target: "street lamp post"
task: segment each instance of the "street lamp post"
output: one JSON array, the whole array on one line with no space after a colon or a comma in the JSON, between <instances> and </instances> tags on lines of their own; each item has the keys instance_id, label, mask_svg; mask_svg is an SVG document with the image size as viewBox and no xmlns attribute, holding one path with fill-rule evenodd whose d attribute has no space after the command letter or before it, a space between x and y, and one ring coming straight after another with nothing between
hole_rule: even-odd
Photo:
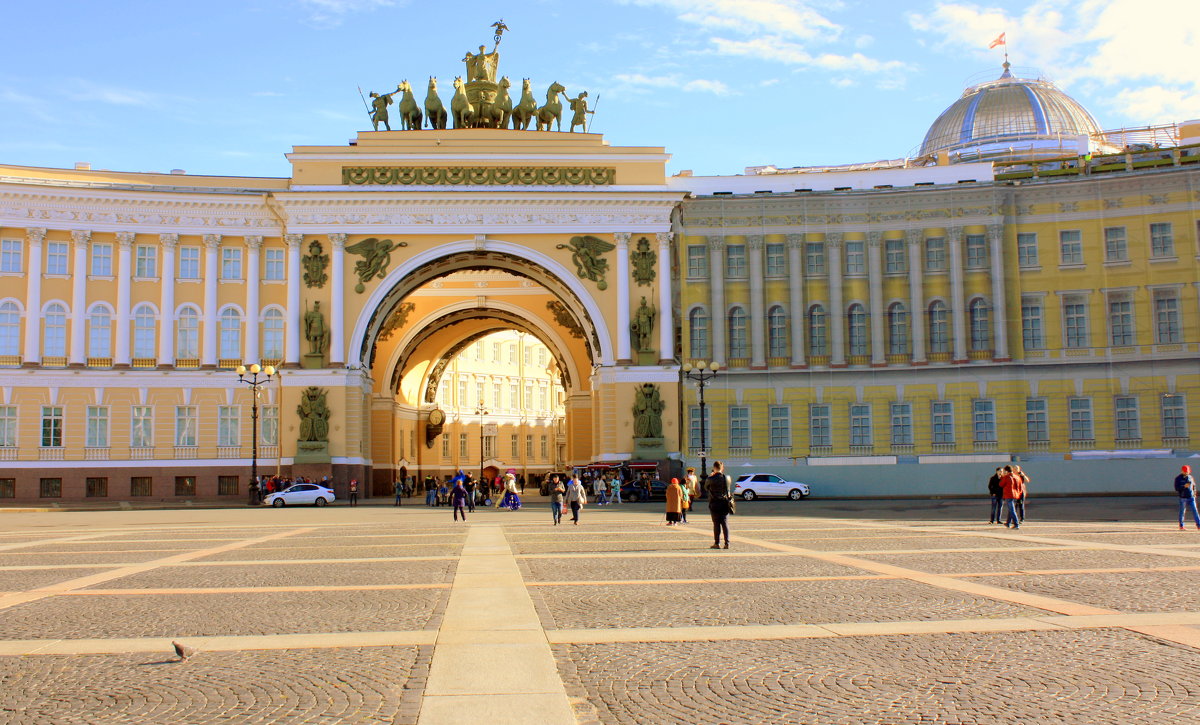
<instances>
[{"instance_id":1,"label":"street lamp post","mask_svg":"<svg viewBox=\"0 0 1200 725\"><path fill-rule=\"evenodd\" d=\"M480 469L479 486L484 486L484 463L485 459L484 440L484 416L490 414L481 401L475 411L480 417Z\"/></svg>"},{"instance_id":2,"label":"street lamp post","mask_svg":"<svg viewBox=\"0 0 1200 725\"><path fill-rule=\"evenodd\" d=\"M690 363L685 363L682 370L685 377L696 382L698 390L700 414L700 435L701 481L707 476L706 405L704 395L705 385L716 376L720 368L720 364L714 361L710 363L699 362L694 366Z\"/></svg>"},{"instance_id":3,"label":"street lamp post","mask_svg":"<svg viewBox=\"0 0 1200 725\"><path fill-rule=\"evenodd\" d=\"M252 389L252 448L251 485L258 481L257 466L258 440L257 434L258 428L258 403L261 392L261 387L268 384L277 371L271 364L263 367L256 363L249 366L239 365L236 370L238 374L238 381L247 384ZM251 497L251 504L255 503ZM253 497L253 493L249 494Z\"/></svg>"}]
</instances>

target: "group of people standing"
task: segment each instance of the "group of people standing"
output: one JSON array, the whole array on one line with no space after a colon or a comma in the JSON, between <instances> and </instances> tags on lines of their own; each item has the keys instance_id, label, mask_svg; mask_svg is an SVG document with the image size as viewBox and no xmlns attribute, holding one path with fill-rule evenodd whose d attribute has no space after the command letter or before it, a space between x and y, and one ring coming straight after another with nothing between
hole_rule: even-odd
<instances>
[{"instance_id":1,"label":"group of people standing","mask_svg":"<svg viewBox=\"0 0 1200 725\"><path fill-rule=\"evenodd\" d=\"M1019 529L1025 518L1025 504L1030 477L1018 466L1012 464L997 468L988 483L988 489L991 496L991 508L989 524L999 524L1006 511L1008 517L1004 521L1005 527Z\"/></svg>"}]
</instances>

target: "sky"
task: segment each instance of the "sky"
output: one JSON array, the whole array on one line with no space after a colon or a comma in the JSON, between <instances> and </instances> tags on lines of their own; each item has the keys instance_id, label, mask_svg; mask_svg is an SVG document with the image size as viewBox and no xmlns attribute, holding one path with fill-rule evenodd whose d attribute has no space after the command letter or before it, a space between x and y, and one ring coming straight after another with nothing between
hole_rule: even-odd
<instances>
[{"instance_id":1,"label":"sky","mask_svg":"<svg viewBox=\"0 0 1200 725\"><path fill-rule=\"evenodd\" d=\"M1014 68L1045 76L1083 104L1105 130L1200 119L1200 3L1195 0L1010 0L1000 3L851 0L521 0L504 3L458 0L444 4L409 0L68 0L7 2L4 63L0 63L0 163L65 168L84 161L99 169L281 177L291 173L285 155L293 145L341 145L371 126L358 91L389 91L406 78L422 100L428 76L437 76L447 108L465 51L493 45L491 24L501 19L510 27L500 46L500 74L511 77L514 93L528 76L540 103L555 80L573 97L586 89L595 111L591 128L613 145L666 147L671 173L736 174L748 166L773 164L782 167L853 163L912 156L931 123L969 85L999 76L1003 48L987 48L1003 32Z\"/></svg>"}]
</instances>

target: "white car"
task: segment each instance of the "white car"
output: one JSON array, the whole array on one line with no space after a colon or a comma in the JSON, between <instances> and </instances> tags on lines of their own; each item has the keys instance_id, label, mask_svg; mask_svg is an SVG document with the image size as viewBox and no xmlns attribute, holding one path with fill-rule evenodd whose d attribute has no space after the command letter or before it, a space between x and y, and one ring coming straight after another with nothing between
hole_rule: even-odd
<instances>
[{"instance_id":1,"label":"white car","mask_svg":"<svg viewBox=\"0 0 1200 725\"><path fill-rule=\"evenodd\" d=\"M270 494L265 498L264 503L277 507L282 507L286 505L306 505L324 506L336 499L333 490L316 484L306 483L293 484L293 485L282 491Z\"/></svg>"},{"instance_id":2,"label":"white car","mask_svg":"<svg viewBox=\"0 0 1200 725\"><path fill-rule=\"evenodd\" d=\"M792 500L799 500L810 496L810 488L808 484L797 482L787 481L774 474L762 473L740 475L735 483L735 495L746 501L750 501L760 497L786 497Z\"/></svg>"}]
</instances>

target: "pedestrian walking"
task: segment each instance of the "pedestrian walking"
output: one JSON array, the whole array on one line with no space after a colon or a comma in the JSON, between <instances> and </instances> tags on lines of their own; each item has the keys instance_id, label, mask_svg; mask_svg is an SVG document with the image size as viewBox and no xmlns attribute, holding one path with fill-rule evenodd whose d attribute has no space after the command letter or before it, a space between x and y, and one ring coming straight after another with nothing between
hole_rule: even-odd
<instances>
[{"instance_id":1,"label":"pedestrian walking","mask_svg":"<svg viewBox=\"0 0 1200 725\"><path fill-rule=\"evenodd\" d=\"M475 501L478 494L476 483L472 477L468 477L464 485L464 487L467 492L466 501L467 511L474 514L475 506Z\"/></svg>"},{"instance_id":2,"label":"pedestrian walking","mask_svg":"<svg viewBox=\"0 0 1200 725\"><path fill-rule=\"evenodd\" d=\"M597 506L602 506L607 504L606 489L606 482L600 477L596 477L593 481L593 492L596 498Z\"/></svg>"},{"instance_id":3,"label":"pedestrian walking","mask_svg":"<svg viewBox=\"0 0 1200 725\"><path fill-rule=\"evenodd\" d=\"M437 493L437 488L435 479L431 476L430 476L425 479L425 504L427 507L431 507L435 506Z\"/></svg>"},{"instance_id":4,"label":"pedestrian walking","mask_svg":"<svg viewBox=\"0 0 1200 725\"><path fill-rule=\"evenodd\" d=\"M1200 513L1197 508L1196 495L1196 486L1195 481L1191 474L1191 466L1185 465L1181 467L1181 472L1175 479L1174 484L1179 500L1178 512L1179 516L1179 529L1183 531L1186 510L1190 508L1191 514L1198 530L1200 527Z\"/></svg>"},{"instance_id":5,"label":"pedestrian walking","mask_svg":"<svg viewBox=\"0 0 1200 725\"><path fill-rule=\"evenodd\" d=\"M607 480L610 490L610 503L615 504L622 504L620 481L619 478L613 477L609 477Z\"/></svg>"},{"instance_id":6,"label":"pedestrian walking","mask_svg":"<svg viewBox=\"0 0 1200 725\"><path fill-rule=\"evenodd\" d=\"M1016 504L1020 523L1024 523L1026 515L1025 508L1028 492L1028 485L1030 482L1030 477L1024 472L1020 466L1013 465L1014 473L1021 477L1022 481L1021 495Z\"/></svg>"},{"instance_id":7,"label":"pedestrian walking","mask_svg":"<svg viewBox=\"0 0 1200 725\"><path fill-rule=\"evenodd\" d=\"M680 523L683 505L683 495L679 480L673 477L666 489L666 516L667 526L676 526Z\"/></svg>"},{"instance_id":8,"label":"pedestrian walking","mask_svg":"<svg viewBox=\"0 0 1200 725\"><path fill-rule=\"evenodd\" d=\"M582 506L587 503L586 492L579 478L576 476L571 479L565 493L564 498L570 509L572 514L572 520L574 525L579 525L579 516Z\"/></svg>"},{"instance_id":9,"label":"pedestrian walking","mask_svg":"<svg viewBox=\"0 0 1200 725\"><path fill-rule=\"evenodd\" d=\"M561 520L564 497L566 491L566 487L557 475L551 477L549 492L550 492L550 504L553 521L553 525L558 526Z\"/></svg>"},{"instance_id":10,"label":"pedestrian walking","mask_svg":"<svg viewBox=\"0 0 1200 725\"><path fill-rule=\"evenodd\" d=\"M997 467L988 482L988 490L991 498L991 502L989 520L988 524L1001 524L1002 495L1002 491L1000 483L1003 473L1002 467Z\"/></svg>"},{"instance_id":11,"label":"pedestrian walking","mask_svg":"<svg viewBox=\"0 0 1200 725\"><path fill-rule=\"evenodd\" d=\"M466 513L464 509L467 498L467 492L461 480L457 480L450 493L451 503L453 510L453 520L458 522L460 515L463 522L466 522Z\"/></svg>"},{"instance_id":12,"label":"pedestrian walking","mask_svg":"<svg viewBox=\"0 0 1200 725\"><path fill-rule=\"evenodd\" d=\"M1000 482L1002 490L1002 495L1008 516L1005 522L1006 528L1020 529L1020 522L1016 507L1016 503L1022 495L1023 483L1022 477L1015 473L1012 465L1006 465Z\"/></svg>"},{"instance_id":13,"label":"pedestrian walking","mask_svg":"<svg viewBox=\"0 0 1200 725\"><path fill-rule=\"evenodd\" d=\"M685 479L680 486L682 501L680 523L687 523L687 514L691 506L692 495Z\"/></svg>"},{"instance_id":14,"label":"pedestrian walking","mask_svg":"<svg viewBox=\"0 0 1200 725\"><path fill-rule=\"evenodd\" d=\"M352 479L349 484L349 500L350 506L357 506L358 496L358 482L356 479Z\"/></svg>"},{"instance_id":15,"label":"pedestrian walking","mask_svg":"<svg viewBox=\"0 0 1200 725\"><path fill-rule=\"evenodd\" d=\"M701 495L701 490L699 478L694 467L687 467L685 474L685 485L690 489L690 498L697 501Z\"/></svg>"},{"instance_id":16,"label":"pedestrian walking","mask_svg":"<svg viewBox=\"0 0 1200 725\"><path fill-rule=\"evenodd\" d=\"M394 506L401 506L404 490L404 484L402 479L397 479L394 483Z\"/></svg>"},{"instance_id":17,"label":"pedestrian walking","mask_svg":"<svg viewBox=\"0 0 1200 725\"><path fill-rule=\"evenodd\" d=\"M721 535L724 534L724 548L729 549L729 538L728 517L732 509L732 500L729 493L730 482L728 476L723 473L723 463L714 460L712 467L712 472L705 482L706 492L708 496L710 516L713 524L714 544L709 548L716 549L721 548Z\"/></svg>"}]
</instances>

